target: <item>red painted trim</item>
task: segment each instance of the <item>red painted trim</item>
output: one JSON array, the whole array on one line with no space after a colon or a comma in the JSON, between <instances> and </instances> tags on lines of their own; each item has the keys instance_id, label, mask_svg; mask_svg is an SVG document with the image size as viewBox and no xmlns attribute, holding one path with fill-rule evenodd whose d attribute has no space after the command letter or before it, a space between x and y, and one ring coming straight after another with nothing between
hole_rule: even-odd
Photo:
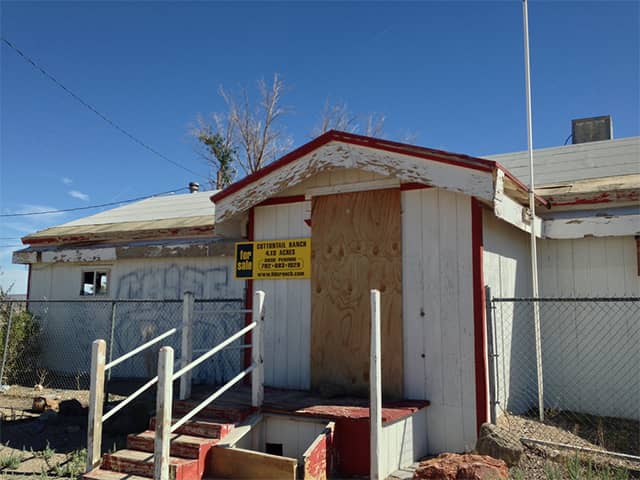
<instances>
[{"instance_id":1,"label":"red painted trim","mask_svg":"<svg viewBox=\"0 0 640 480\"><path fill-rule=\"evenodd\" d=\"M251 279L246 280L245 303L246 310L251 310L253 307L253 280ZM254 208L251 208L248 213L248 218L247 233L248 241L254 241L254 232L255 212ZM247 368L251 365L251 349L244 349L244 367ZM252 320L252 314L248 312L245 316L245 326L251 324ZM246 334L245 344L250 344L252 340L252 333L251 331ZM249 377L244 377L248 381Z\"/></svg>"},{"instance_id":2,"label":"red painted trim","mask_svg":"<svg viewBox=\"0 0 640 480\"><path fill-rule=\"evenodd\" d=\"M306 199L304 195L297 195L293 196L274 197L267 199L260 203L255 206L266 206L288 204L293 203L297 203L305 201Z\"/></svg>"},{"instance_id":3,"label":"red painted trim","mask_svg":"<svg viewBox=\"0 0 640 480\"><path fill-rule=\"evenodd\" d=\"M223 190L215 194L210 197L212 202L218 201L241 189L245 186L274 171L294 161L308 153L331 141L332 130L322 135L287 154L274 162L247 176Z\"/></svg>"},{"instance_id":4,"label":"red painted trim","mask_svg":"<svg viewBox=\"0 0 640 480\"><path fill-rule=\"evenodd\" d=\"M472 267L473 289L474 331L474 349L476 392L476 420L478 433L482 424L488 421L488 381L487 376L488 372L487 355L487 337L485 315L485 300L483 270L483 212L481 204L478 200L472 197L471 201L472 225Z\"/></svg>"},{"instance_id":5,"label":"red painted trim","mask_svg":"<svg viewBox=\"0 0 640 480\"><path fill-rule=\"evenodd\" d=\"M616 191L596 193L591 196L584 195L583 198L577 198L580 194L574 194L571 200L562 201L562 195L553 196L551 195L548 197L554 206L563 206L586 205L621 202L637 202L640 198L640 191L636 190L632 190L630 191Z\"/></svg>"},{"instance_id":6,"label":"red painted trim","mask_svg":"<svg viewBox=\"0 0 640 480\"><path fill-rule=\"evenodd\" d=\"M424 189L433 188L432 186L419 183L415 182L411 183L404 183L400 185L400 190L403 191L407 191L420 189Z\"/></svg>"},{"instance_id":7,"label":"red painted trim","mask_svg":"<svg viewBox=\"0 0 640 480\"><path fill-rule=\"evenodd\" d=\"M331 130L250 175L242 179L223 190L211 196L212 202L216 202L238 191L247 185L296 160L308 153L332 141L337 141L349 144L363 146L407 155L434 161L487 172L493 171L496 167L496 162L460 154L411 145L348 133Z\"/></svg>"},{"instance_id":8,"label":"red painted trim","mask_svg":"<svg viewBox=\"0 0 640 480\"><path fill-rule=\"evenodd\" d=\"M522 190L528 193L529 191L528 187L520 180L516 177L501 164L498 162L496 162L496 168L500 169L504 174L508 178L512 181ZM551 208L551 203L539 195L534 193L534 198L543 206L547 208Z\"/></svg>"}]
</instances>

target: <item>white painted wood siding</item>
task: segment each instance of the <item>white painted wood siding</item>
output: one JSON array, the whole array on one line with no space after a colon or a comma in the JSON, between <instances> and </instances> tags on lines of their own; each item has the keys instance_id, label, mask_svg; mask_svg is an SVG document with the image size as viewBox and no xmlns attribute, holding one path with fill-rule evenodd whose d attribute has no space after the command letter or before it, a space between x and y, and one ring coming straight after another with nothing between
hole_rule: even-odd
<instances>
[{"instance_id":1,"label":"white painted wood siding","mask_svg":"<svg viewBox=\"0 0 640 480\"><path fill-rule=\"evenodd\" d=\"M262 422L260 422L259 427L254 434L255 443L253 448L264 453L267 443L283 444L283 456L291 458L297 459L299 463L299 468L302 468L303 462L303 456L306 451L320 434L324 432L327 427L329 422L325 420L308 418L273 415L264 415Z\"/></svg>"},{"instance_id":2,"label":"white painted wood siding","mask_svg":"<svg viewBox=\"0 0 640 480\"><path fill-rule=\"evenodd\" d=\"M638 310L630 304L609 304L544 302L540 307L545 407L618 417L640 419L640 355ZM635 238L629 237L586 238L570 240L538 240L538 255L540 294L543 298L566 297L640 297L640 281L638 277ZM497 346L499 355L497 359L498 413L523 413L537 405L537 381L536 377L532 302L495 302L494 314ZM507 298L531 296L529 236L496 219L491 212L484 211L484 276L493 296Z\"/></svg>"},{"instance_id":3,"label":"white painted wood siding","mask_svg":"<svg viewBox=\"0 0 640 480\"><path fill-rule=\"evenodd\" d=\"M396 471L407 467L423 458L428 453L427 440L428 433L427 420L429 406L416 412L410 416L389 424L383 426L381 439L382 465L380 478L384 478Z\"/></svg>"},{"instance_id":4,"label":"white painted wood siding","mask_svg":"<svg viewBox=\"0 0 640 480\"><path fill-rule=\"evenodd\" d=\"M563 365L561 369L545 368L545 403L551 407L608 416L640 419L640 310L630 302L611 304L586 302L579 304L545 304L541 311L543 342L543 359ZM586 238L570 240L545 240L540 243L539 263L541 292L543 296L584 297L640 297L640 277L637 270L637 254L634 236L622 237Z\"/></svg>"},{"instance_id":5,"label":"white painted wood siding","mask_svg":"<svg viewBox=\"0 0 640 480\"><path fill-rule=\"evenodd\" d=\"M603 237L566 240L539 240L538 264L540 279L541 296L590 297L615 297L640 296L640 277L637 270L637 254L634 236L624 237Z\"/></svg>"},{"instance_id":6,"label":"white painted wood siding","mask_svg":"<svg viewBox=\"0 0 640 480\"><path fill-rule=\"evenodd\" d=\"M472 449L476 439L476 424L472 272L471 197L437 189L425 189L402 192L404 376L405 397L417 399L428 399L431 403L427 411L428 451L432 453L447 451L460 451Z\"/></svg>"},{"instance_id":7,"label":"white painted wood siding","mask_svg":"<svg viewBox=\"0 0 640 480\"><path fill-rule=\"evenodd\" d=\"M499 352L497 377L499 405L498 416L504 408L513 413L523 413L533 406L532 402L537 400L535 361L534 335L531 311L528 304L522 308L509 303L496 303L494 312L496 344ZM493 216L493 211L483 210L483 241L484 245L483 268L485 285L490 286L492 297L510 298L531 296L530 235Z\"/></svg>"},{"instance_id":8,"label":"white painted wood siding","mask_svg":"<svg viewBox=\"0 0 640 480\"><path fill-rule=\"evenodd\" d=\"M244 282L234 279L234 259L230 256L224 257L132 259L109 262L37 264L32 265L30 292L31 299L80 300L145 299L181 299L184 291L191 291L197 299L205 299L230 297L243 298ZM105 270L109 271L108 296L80 296L82 271Z\"/></svg>"},{"instance_id":9,"label":"white painted wood siding","mask_svg":"<svg viewBox=\"0 0 640 480\"><path fill-rule=\"evenodd\" d=\"M300 280L254 280L254 290L265 290L265 324L264 333L265 363L265 384L274 387L306 389L310 388L310 279ZM310 217L310 201L255 208L254 240L266 240L310 237L312 232L304 220Z\"/></svg>"}]
</instances>

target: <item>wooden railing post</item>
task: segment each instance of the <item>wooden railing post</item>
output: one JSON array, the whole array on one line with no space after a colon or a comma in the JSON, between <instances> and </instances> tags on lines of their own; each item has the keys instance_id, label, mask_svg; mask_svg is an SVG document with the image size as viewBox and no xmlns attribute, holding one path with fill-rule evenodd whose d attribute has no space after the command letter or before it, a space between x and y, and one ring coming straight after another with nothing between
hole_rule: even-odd
<instances>
[{"instance_id":1,"label":"wooden railing post","mask_svg":"<svg viewBox=\"0 0 640 480\"><path fill-rule=\"evenodd\" d=\"M381 457L380 444L382 432L382 404L381 381L381 344L380 321L380 292L377 290L371 290L371 331L370 366L370 474L369 478L372 480L377 480L381 478Z\"/></svg>"},{"instance_id":2,"label":"wooden railing post","mask_svg":"<svg viewBox=\"0 0 640 480\"><path fill-rule=\"evenodd\" d=\"M92 350L90 380L89 414L88 418L87 449L87 472L91 470L100 463L101 450L102 422L104 399L105 364L106 358L106 341L99 339L92 342Z\"/></svg>"},{"instance_id":3,"label":"wooden railing post","mask_svg":"<svg viewBox=\"0 0 640 480\"><path fill-rule=\"evenodd\" d=\"M252 362L257 366L252 373L252 406L258 408L262 406L264 395L264 338L263 334L264 318L264 303L265 293L262 291L256 291L254 295L252 315L252 321L256 323L256 327L252 331Z\"/></svg>"},{"instance_id":4,"label":"wooden railing post","mask_svg":"<svg viewBox=\"0 0 640 480\"><path fill-rule=\"evenodd\" d=\"M181 368L187 365L192 361L193 351L193 324L194 302L194 295L190 292L185 292L183 296L182 336L181 351ZM192 372L188 371L180 378L180 400L187 400L191 395Z\"/></svg>"},{"instance_id":5,"label":"wooden railing post","mask_svg":"<svg viewBox=\"0 0 640 480\"><path fill-rule=\"evenodd\" d=\"M172 376L173 378L174 350L170 347L166 346L161 348L159 352L158 371L158 380L156 406L156 419L154 449L154 480L169 480L170 441L172 413L173 385Z\"/></svg>"}]
</instances>

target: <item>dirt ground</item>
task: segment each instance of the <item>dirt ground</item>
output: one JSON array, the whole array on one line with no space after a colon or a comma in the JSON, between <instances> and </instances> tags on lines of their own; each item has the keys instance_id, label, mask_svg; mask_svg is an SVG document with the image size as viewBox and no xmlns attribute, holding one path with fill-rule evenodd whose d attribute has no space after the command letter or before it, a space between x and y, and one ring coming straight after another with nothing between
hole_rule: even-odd
<instances>
[{"instance_id":1,"label":"dirt ground","mask_svg":"<svg viewBox=\"0 0 640 480\"><path fill-rule=\"evenodd\" d=\"M79 390L45 389L41 391L19 386L11 386L6 393L0 394L0 413L2 417L0 424L0 479L39 478L45 479L68 478L75 478L84 471L86 458L87 414L88 390ZM103 443L102 447L104 452L125 446L127 432L144 430L148 424L146 413L153 408L147 403L139 403L127 414L127 408L104 425ZM51 410L40 413L31 411L34 396L42 396L60 401L76 399L84 408L62 414ZM110 394L110 401L120 400L137 386L132 384L118 390L118 394Z\"/></svg>"},{"instance_id":2,"label":"dirt ground","mask_svg":"<svg viewBox=\"0 0 640 480\"><path fill-rule=\"evenodd\" d=\"M503 428L512 432L518 436L600 450L607 450L640 457L640 422L631 420L607 417L600 417L570 412L559 412L554 414L547 413L543 424L530 416L503 415L498 418L498 425Z\"/></svg>"},{"instance_id":3,"label":"dirt ground","mask_svg":"<svg viewBox=\"0 0 640 480\"><path fill-rule=\"evenodd\" d=\"M515 480L578 480L582 479L599 480L621 480L640 479L640 462L629 462L602 455L581 455L568 451L562 451L530 445L526 445L519 465L510 469L510 479Z\"/></svg>"}]
</instances>

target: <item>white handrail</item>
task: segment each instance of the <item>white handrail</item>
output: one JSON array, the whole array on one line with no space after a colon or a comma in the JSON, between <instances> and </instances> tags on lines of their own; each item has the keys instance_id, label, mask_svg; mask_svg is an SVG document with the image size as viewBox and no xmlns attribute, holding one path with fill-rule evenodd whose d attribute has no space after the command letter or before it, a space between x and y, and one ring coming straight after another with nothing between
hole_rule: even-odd
<instances>
[{"instance_id":1,"label":"white handrail","mask_svg":"<svg viewBox=\"0 0 640 480\"><path fill-rule=\"evenodd\" d=\"M149 341L139 346L127 353L112 361L105 365L105 370L108 370L113 367L119 364L144 350L149 347L172 335L178 331L179 327L177 328L173 328L160 335Z\"/></svg>"},{"instance_id":2,"label":"white handrail","mask_svg":"<svg viewBox=\"0 0 640 480\"><path fill-rule=\"evenodd\" d=\"M250 331L256 327L257 323L253 322L237 332L233 335L193 361L189 364L183 367L174 373L172 379L175 380L182 376L185 373L191 370L208 359L231 343Z\"/></svg>"},{"instance_id":3,"label":"white handrail","mask_svg":"<svg viewBox=\"0 0 640 480\"><path fill-rule=\"evenodd\" d=\"M162 419L162 426L156 429L154 444L154 459L156 466L154 473L154 480L165 480L169 474L165 465L170 449L170 433L175 431L182 426L252 371L252 407L261 407L264 395L264 352L262 331L264 322L264 291L255 291L252 313L252 322L193 361L184 365L189 360L193 352L192 345L183 338L183 350L186 344L188 352L182 351L183 359L183 366L179 370L172 374L168 370L173 366L173 350L168 347L162 348L159 355L156 423ZM180 377L181 383L181 394L189 389L181 382L190 383L188 376L182 376L252 330L254 330L252 343L252 360L251 365L235 376L180 419L175 424L171 426L173 392L172 383ZM188 322L184 322L183 335L190 332ZM162 463L163 467L158 466Z\"/></svg>"},{"instance_id":4,"label":"white handrail","mask_svg":"<svg viewBox=\"0 0 640 480\"><path fill-rule=\"evenodd\" d=\"M102 416L102 421L103 423L122 409L132 401L143 393L149 388L155 384L158 380L158 376L156 376L127 397L127 398L119 403L112 409Z\"/></svg>"},{"instance_id":5,"label":"white handrail","mask_svg":"<svg viewBox=\"0 0 640 480\"><path fill-rule=\"evenodd\" d=\"M256 368L256 364L251 365L230 380L213 394L208 397L204 400L196 407L171 426L170 431L172 433L183 425L220 396L239 381L245 376Z\"/></svg>"}]
</instances>

